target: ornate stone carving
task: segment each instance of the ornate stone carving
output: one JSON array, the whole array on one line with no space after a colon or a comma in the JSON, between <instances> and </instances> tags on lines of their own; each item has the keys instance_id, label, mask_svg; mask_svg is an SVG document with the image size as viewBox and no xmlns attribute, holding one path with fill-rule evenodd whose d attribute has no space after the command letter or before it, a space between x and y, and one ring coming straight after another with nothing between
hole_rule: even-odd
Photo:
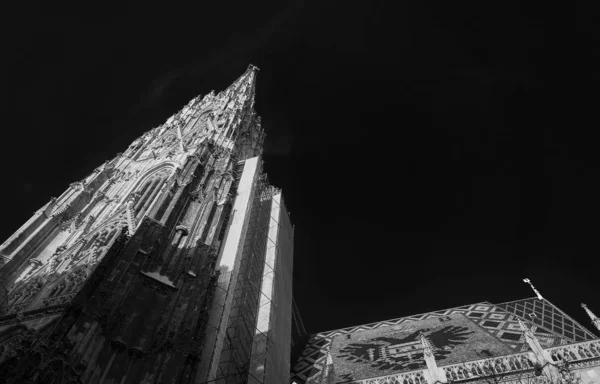
<instances>
[{"instance_id":1,"label":"ornate stone carving","mask_svg":"<svg viewBox=\"0 0 600 384\"><path fill-rule=\"evenodd\" d=\"M190 198L195 202L199 202L200 203L204 201L204 195L201 189L199 189L189 193Z\"/></svg>"},{"instance_id":2,"label":"ornate stone carving","mask_svg":"<svg viewBox=\"0 0 600 384\"><path fill-rule=\"evenodd\" d=\"M178 225L175 229L177 229L175 230L181 234L181 236L187 236L189 234L189 230L186 226L182 225Z\"/></svg>"},{"instance_id":3,"label":"ornate stone carving","mask_svg":"<svg viewBox=\"0 0 600 384\"><path fill-rule=\"evenodd\" d=\"M130 234L131 235L133 235L133 231L134 231L137 225L137 222L134 211L134 200L129 200L127 203L126 213L127 215L127 221Z\"/></svg>"},{"instance_id":4,"label":"ornate stone carving","mask_svg":"<svg viewBox=\"0 0 600 384\"><path fill-rule=\"evenodd\" d=\"M574 362L581 360L593 359L600 360L600 340L595 340L586 342L564 346L554 347L547 350L555 363L563 361Z\"/></svg>"},{"instance_id":5,"label":"ornate stone carving","mask_svg":"<svg viewBox=\"0 0 600 384\"><path fill-rule=\"evenodd\" d=\"M60 215L61 215L71 208L72 207L72 203L70 202L68 203L61 207L63 208L58 209L52 213L51 217L54 218L55 218L59 221L61 221Z\"/></svg>"},{"instance_id":6,"label":"ornate stone carving","mask_svg":"<svg viewBox=\"0 0 600 384\"><path fill-rule=\"evenodd\" d=\"M535 365L531 358L529 352L518 354L485 359L442 367L448 379L455 381L465 380L494 375L504 375L511 372L519 372L534 369Z\"/></svg>"},{"instance_id":7,"label":"ornate stone carving","mask_svg":"<svg viewBox=\"0 0 600 384\"><path fill-rule=\"evenodd\" d=\"M88 233L96 218L95 217L95 216L90 215L87 219L84 227L82 231L82 236L84 236Z\"/></svg>"},{"instance_id":8,"label":"ornate stone carving","mask_svg":"<svg viewBox=\"0 0 600 384\"><path fill-rule=\"evenodd\" d=\"M35 257L30 259L29 262L32 268L32 271L40 267L43 263L39 258Z\"/></svg>"},{"instance_id":9,"label":"ornate stone carving","mask_svg":"<svg viewBox=\"0 0 600 384\"><path fill-rule=\"evenodd\" d=\"M79 181L70 184L71 187L77 190L83 190L85 185L84 184L83 182Z\"/></svg>"},{"instance_id":10,"label":"ornate stone carving","mask_svg":"<svg viewBox=\"0 0 600 384\"><path fill-rule=\"evenodd\" d=\"M88 277L88 273L86 269L84 268L80 268L69 274L67 278L70 282L70 285L74 288L70 289L73 290L80 286L87 278Z\"/></svg>"},{"instance_id":11,"label":"ornate stone carving","mask_svg":"<svg viewBox=\"0 0 600 384\"><path fill-rule=\"evenodd\" d=\"M71 293L69 294L47 298L43 300L42 301L42 305L43 307L50 306L66 304L68 303L75 297L76 293Z\"/></svg>"},{"instance_id":12,"label":"ornate stone carving","mask_svg":"<svg viewBox=\"0 0 600 384\"><path fill-rule=\"evenodd\" d=\"M399 374L364 380L358 380L351 383L353 384L427 384L423 371L414 371Z\"/></svg>"}]
</instances>

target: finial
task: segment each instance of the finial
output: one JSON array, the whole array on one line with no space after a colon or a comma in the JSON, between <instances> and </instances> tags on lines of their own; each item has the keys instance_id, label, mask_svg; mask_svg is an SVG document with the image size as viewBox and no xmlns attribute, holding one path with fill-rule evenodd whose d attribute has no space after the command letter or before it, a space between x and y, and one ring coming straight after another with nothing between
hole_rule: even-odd
<instances>
[{"instance_id":1,"label":"finial","mask_svg":"<svg viewBox=\"0 0 600 384\"><path fill-rule=\"evenodd\" d=\"M331 353L331 344L330 344L327 350L327 352L325 364L325 369L323 370L322 381L320 382L327 382L325 383L334 382L333 378L335 377L333 361Z\"/></svg>"},{"instance_id":2,"label":"finial","mask_svg":"<svg viewBox=\"0 0 600 384\"><path fill-rule=\"evenodd\" d=\"M328 350L326 359L326 363L327 365L331 365L333 364L333 360L331 354L331 352L332 351Z\"/></svg>"},{"instance_id":3,"label":"finial","mask_svg":"<svg viewBox=\"0 0 600 384\"><path fill-rule=\"evenodd\" d=\"M548 352L541 346L540 342L534 334L532 330L528 328L524 321L519 316L514 316L516 317L520 327L524 333L525 339L527 343L533 352L537 359L540 364L544 364L547 362L553 362L552 358Z\"/></svg>"},{"instance_id":4,"label":"finial","mask_svg":"<svg viewBox=\"0 0 600 384\"><path fill-rule=\"evenodd\" d=\"M539 291L534 287L530 280L531 279L526 278L522 280L524 281L524 282L529 284L537 296L537 297L539 300L543 300L543 298Z\"/></svg>"},{"instance_id":5,"label":"finial","mask_svg":"<svg viewBox=\"0 0 600 384\"><path fill-rule=\"evenodd\" d=\"M439 383L447 383L448 381L446 375L444 371L438 367L436 362L434 352L436 348L426 336L423 332L419 332L419 337L423 348L424 358L427 367L426 376L430 376L427 380L428 382Z\"/></svg>"},{"instance_id":6,"label":"finial","mask_svg":"<svg viewBox=\"0 0 600 384\"><path fill-rule=\"evenodd\" d=\"M588 308L586 304L582 303L581 306L586 312L592 321L593 325L599 330L600 330L600 318L599 318Z\"/></svg>"},{"instance_id":7,"label":"finial","mask_svg":"<svg viewBox=\"0 0 600 384\"><path fill-rule=\"evenodd\" d=\"M533 335L532 331L528 328L524 321L519 317L517 315L517 320L522 331L527 335L529 335L533 336Z\"/></svg>"},{"instance_id":8,"label":"finial","mask_svg":"<svg viewBox=\"0 0 600 384\"><path fill-rule=\"evenodd\" d=\"M433 356L434 350L435 349L431 343L425 336L423 332L422 331L419 335L420 340L424 350L424 354L427 356Z\"/></svg>"}]
</instances>

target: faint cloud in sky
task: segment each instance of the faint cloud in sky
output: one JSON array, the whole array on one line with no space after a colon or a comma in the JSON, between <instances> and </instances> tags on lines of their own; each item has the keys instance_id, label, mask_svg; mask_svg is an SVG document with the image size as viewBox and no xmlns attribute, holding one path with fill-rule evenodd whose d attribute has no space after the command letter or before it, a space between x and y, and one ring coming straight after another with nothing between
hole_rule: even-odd
<instances>
[{"instance_id":1,"label":"faint cloud in sky","mask_svg":"<svg viewBox=\"0 0 600 384\"><path fill-rule=\"evenodd\" d=\"M257 51L269 43L271 39L288 27L303 8L305 0L293 0L285 9L277 13L254 33L240 32L228 37L229 43L225 43L222 49L217 49L205 56L199 56L185 66L171 70L157 79L136 110L149 107L160 103L165 94L178 82L187 79L208 76L212 73L222 73L240 65L240 61L250 64L251 57ZM198 47L200 55L203 50Z\"/></svg>"}]
</instances>

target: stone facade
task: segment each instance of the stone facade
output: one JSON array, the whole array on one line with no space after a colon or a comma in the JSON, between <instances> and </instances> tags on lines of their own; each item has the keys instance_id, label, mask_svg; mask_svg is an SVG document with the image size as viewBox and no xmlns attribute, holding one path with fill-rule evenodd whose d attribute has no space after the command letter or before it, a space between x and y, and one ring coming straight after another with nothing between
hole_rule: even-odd
<instances>
[{"instance_id":1,"label":"stone facade","mask_svg":"<svg viewBox=\"0 0 600 384\"><path fill-rule=\"evenodd\" d=\"M127 149L82 180L74 183L60 196L52 199L0 247L0 280L5 288L0 303L0 383L236 383L240 382L275 383L289 374L290 341L292 309L291 287L293 230L280 191L268 185L260 157L265 134L253 109L257 69L252 66L224 92L195 98L179 112L132 143ZM280 360L273 364L274 353Z\"/></svg>"},{"instance_id":2,"label":"stone facade","mask_svg":"<svg viewBox=\"0 0 600 384\"><path fill-rule=\"evenodd\" d=\"M528 299L494 305L486 302L376 323L342 329L311 335L301 352L294 358L291 382L297 384L432 384L454 382L495 384L499 382L533 384L600 384L600 339L542 297Z\"/></svg>"}]
</instances>

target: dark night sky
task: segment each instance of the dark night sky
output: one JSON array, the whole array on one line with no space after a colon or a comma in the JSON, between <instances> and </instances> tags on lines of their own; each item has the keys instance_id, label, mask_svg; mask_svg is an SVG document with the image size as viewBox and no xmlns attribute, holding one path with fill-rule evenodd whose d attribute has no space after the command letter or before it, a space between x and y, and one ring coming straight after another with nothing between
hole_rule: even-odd
<instances>
[{"instance_id":1,"label":"dark night sky","mask_svg":"<svg viewBox=\"0 0 600 384\"><path fill-rule=\"evenodd\" d=\"M196 95L224 89L252 63L260 68L256 104L267 132L265 166L272 184L281 187L295 227L294 293L308 332L317 332L484 301L496 303L534 296L522 278L529 277L545 297L588 328L592 328L579 304L585 302L600 315L598 272L600 193L600 166L597 160L597 116L598 54L592 51L595 31L588 27L586 12L580 10L575 27L560 22L561 10L527 7L506 2L493 6L482 1L452 2L299 0L295 1L225 2L105 3L94 5L25 2L10 15L17 26L6 31L5 60L9 64L3 146L4 181L0 193L10 210L4 211L0 236L6 238L40 207L109 158L125 150L133 139L163 122Z\"/></svg>"}]
</instances>

